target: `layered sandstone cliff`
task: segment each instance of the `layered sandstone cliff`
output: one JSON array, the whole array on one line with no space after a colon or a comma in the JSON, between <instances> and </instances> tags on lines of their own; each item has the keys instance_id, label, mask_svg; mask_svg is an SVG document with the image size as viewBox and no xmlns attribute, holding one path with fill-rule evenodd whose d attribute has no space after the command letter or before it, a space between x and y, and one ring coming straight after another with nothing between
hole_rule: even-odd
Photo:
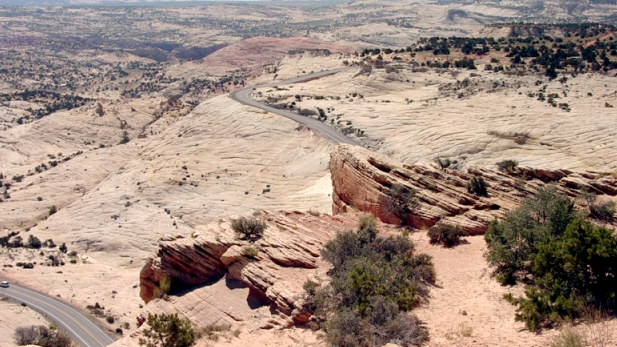
<instances>
[{"instance_id":1,"label":"layered sandstone cliff","mask_svg":"<svg viewBox=\"0 0 617 347\"><path fill-rule=\"evenodd\" d=\"M199 325L204 326L211 324L241 322L259 328L283 327L308 320L308 316L302 311L303 295L303 284L312 277L323 275L327 269L321 262L319 251L324 243L338 232L356 227L357 215L337 216L309 214L298 212L259 212L255 217L265 221L267 225L263 238L253 243L238 239L231 228L229 219L213 223L197 231L189 238L178 236L166 236L160 240L158 252L147 261L140 274L140 294L149 311L179 311ZM250 254L249 249L257 251L256 255Z\"/></svg>"},{"instance_id":2,"label":"layered sandstone cliff","mask_svg":"<svg viewBox=\"0 0 617 347\"><path fill-rule=\"evenodd\" d=\"M585 190L596 194L613 196L617 194L617 178L607 173L590 172L576 173L564 170L551 171L527 168L517 168L514 172L508 173L482 168L473 168L465 170L445 169L419 165L415 166L407 165L380 154L355 146L341 145L331 152L330 168L333 186L333 214L355 209L371 213L387 223L402 223L387 207L390 189L395 183L416 191L417 205L403 222L415 228L427 228L439 222L458 225L471 235L484 233L492 219L502 216L504 212L517 206L525 196L534 192L537 187L551 183L568 196L575 197ZM467 184L473 176L482 177L487 184L488 196L479 196L468 192Z\"/></svg>"}]
</instances>

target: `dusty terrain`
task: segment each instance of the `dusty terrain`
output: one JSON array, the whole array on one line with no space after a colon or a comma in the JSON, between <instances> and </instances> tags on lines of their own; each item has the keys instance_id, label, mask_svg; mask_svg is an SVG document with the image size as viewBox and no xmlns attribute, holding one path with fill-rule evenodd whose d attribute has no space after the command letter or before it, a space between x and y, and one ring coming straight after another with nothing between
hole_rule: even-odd
<instances>
[{"instance_id":1,"label":"dusty terrain","mask_svg":"<svg viewBox=\"0 0 617 347\"><path fill-rule=\"evenodd\" d=\"M2 316L0 319L0 344L3 346L10 347L17 346L14 341L13 334L16 328L24 326L37 325L48 325L49 323L46 319L36 312L26 307L24 307L19 304L0 298L0 311L2 312Z\"/></svg>"},{"instance_id":2,"label":"dusty terrain","mask_svg":"<svg viewBox=\"0 0 617 347\"><path fill-rule=\"evenodd\" d=\"M160 237L179 234L190 240L211 225L258 211L310 211L323 219L344 220L340 228L353 228L357 212L331 217L334 190L329 165L333 144L309 130L281 117L237 104L226 95L232 90L361 62L356 50L379 47L406 48L422 36L498 36L508 32L483 25L514 20L571 19L602 20L615 6L584 3L573 7L549 1L536 10L514 1L450 4L359 1L335 6L316 7L240 4L217 4L184 8L62 7L0 8L0 182L0 237L18 231L25 244L30 235L57 245L39 250L0 248L0 276L55 296L87 312L86 306L98 303L104 308L97 318L112 331L122 327L125 336L134 334L139 316L149 311L178 309L202 325L234 306L245 320L216 340L204 338L197 346L257 344L267 346L323 345L318 334L304 328L258 329L268 318L280 322L265 306L250 307L246 301L248 289L213 285L173 301L147 304L141 299L139 274L146 260L158 250ZM254 98L270 103L294 103L305 109L324 109L329 123L363 142L367 148L408 164L434 165L435 158L450 158L458 168L494 169L498 160L514 159L527 168L612 173L616 168L615 134L617 110L611 107L617 94L613 74L581 74L561 82L538 75L498 73L484 70L491 57L478 57L478 70L423 68L418 63L436 59L431 52L418 54L414 60L407 53L384 55L391 69L377 68L362 74L359 68L302 84L255 90ZM480 235L468 238L470 243L451 250L428 245L424 232L411 234L420 251L434 255L440 287L433 288L433 299L417 313L427 322L432 339L429 345L544 346L553 332L535 336L513 321L514 308L501 299L508 289L496 285L482 256L486 247ZM0 302L12 323L35 324L38 316ZM569 112L536 99L539 92L558 95L558 103L568 103ZM221 297L227 298L214 311L187 302ZM11 340L13 325L0 325L0 345ZM117 346L135 345L135 338L118 341ZM21 269L16 263L35 263L33 269ZM506 64L505 52L491 55ZM460 333L468 326L473 331L470 338ZM57 249L63 242L69 248L66 254ZM116 318L113 324L104 323L106 315ZM65 265L51 267L54 257ZM399 232L383 225L384 232Z\"/></svg>"}]
</instances>

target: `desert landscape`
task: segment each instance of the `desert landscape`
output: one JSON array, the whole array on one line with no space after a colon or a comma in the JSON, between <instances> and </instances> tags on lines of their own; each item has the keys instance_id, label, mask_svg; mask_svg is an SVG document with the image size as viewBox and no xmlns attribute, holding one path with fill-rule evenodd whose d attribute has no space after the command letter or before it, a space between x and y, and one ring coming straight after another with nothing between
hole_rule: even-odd
<instances>
[{"instance_id":1,"label":"desert landscape","mask_svg":"<svg viewBox=\"0 0 617 347\"><path fill-rule=\"evenodd\" d=\"M554 277L541 276L543 267L569 268L531 258L519 261L517 270L507 272L500 251L519 210L544 193L566 205L568 218L560 232L532 229L549 235L533 252L562 248L575 257L567 242L553 245L575 228L612 241L617 190L617 82L617 5L612 1L491 1L211 2L72 1L0 2L0 280L31 289L67 304L100 326L119 346L143 346L153 314L176 314L195 330L194 346L355 346L353 331L366 346L565 346L566 337L580 342L571 346L610 346L617 343L613 301L584 301L599 311L582 315L576 290L557 299L548 292ZM343 278L366 278L338 272L348 267L329 252L344 238L369 237L372 249L357 251L371 259L351 266L386 281L389 277L366 265L381 269L406 264L397 272L411 277L384 285L398 299L378 294L399 306L386 323L374 323L377 301L356 282L357 306L322 299L351 296L335 293ZM17 328L51 324L30 305L3 296L0 287L0 346L17 346ZM590 265L604 269L579 283L609 288L614 275L612 247L600 245L608 250ZM283 111L301 115L346 137L352 145L330 140L317 128L282 117ZM237 102L232 93L243 90L264 109ZM455 232L457 241L437 240L436 232ZM529 310L533 289L546 294ZM348 311L357 313L356 323L340 324ZM566 272L563 285L577 272ZM317 77L301 77L332 70Z\"/></svg>"}]
</instances>

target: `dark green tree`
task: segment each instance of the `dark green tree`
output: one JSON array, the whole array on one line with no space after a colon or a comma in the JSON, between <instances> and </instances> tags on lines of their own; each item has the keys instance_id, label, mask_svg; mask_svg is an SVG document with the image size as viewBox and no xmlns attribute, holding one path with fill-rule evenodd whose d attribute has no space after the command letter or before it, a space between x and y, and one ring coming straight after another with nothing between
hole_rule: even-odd
<instances>
[{"instance_id":1,"label":"dark green tree","mask_svg":"<svg viewBox=\"0 0 617 347\"><path fill-rule=\"evenodd\" d=\"M27 247L37 249L41 248L42 244L42 242L36 236L32 235L30 235L27 242Z\"/></svg>"},{"instance_id":2,"label":"dark green tree","mask_svg":"<svg viewBox=\"0 0 617 347\"><path fill-rule=\"evenodd\" d=\"M424 254L414 254L414 246L408 238L403 236L383 238L377 235L374 222L368 217L360 220L358 231L338 234L336 238L325 244L322 253L323 258L333 266L329 274L330 280L326 286L313 282L307 282L304 287L308 295L305 309L313 314L326 332L326 338L332 345L341 347L362 346L368 347L381 346L391 341L397 341L402 345L421 344L427 337L426 330L422 329L417 318L407 312L428 296L429 286L435 283L435 275L431 258Z\"/></svg>"},{"instance_id":3,"label":"dark green tree","mask_svg":"<svg viewBox=\"0 0 617 347\"><path fill-rule=\"evenodd\" d=\"M518 306L516 320L523 321L530 330L536 330L544 326L570 319L578 319L587 308L602 309L612 312L617 308L617 240L613 230L598 227L583 219L583 215L577 212L572 201L567 197L557 193L554 187L539 189L535 196L525 199L520 207L506 214L502 222L493 221L485 235L488 246L487 258L494 267L498 280L503 284L513 284L519 281L526 284L525 296L511 301Z\"/></svg>"},{"instance_id":4,"label":"dark green tree","mask_svg":"<svg viewBox=\"0 0 617 347\"><path fill-rule=\"evenodd\" d=\"M147 320L148 328L144 329L143 334L143 338L139 338L139 345L149 347L189 347L194 345L196 339L194 330L189 320L181 318L180 319L176 313L172 314L148 314Z\"/></svg>"},{"instance_id":5,"label":"dark green tree","mask_svg":"<svg viewBox=\"0 0 617 347\"><path fill-rule=\"evenodd\" d=\"M557 193L556 188L551 186L539 189L535 195L524 200L520 207L505 214L502 222L495 220L490 224L485 236L489 251L486 256L490 264L494 266L497 279L503 284L514 284L518 281L525 280L531 274L531 265L533 258L538 252L538 244L548 238L561 236L565 231L567 226L576 216L573 202L563 195Z\"/></svg>"},{"instance_id":6,"label":"dark green tree","mask_svg":"<svg viewBox=\"0 0 617 347\"><path fill-rule=\"evenodd\" d=\"M518 300L519 309L515 319L524 322L529 330L536 330L544 324L556 323L566 319L574 319L581 316L586 306L608 310L614 313L617 297L617 238L613 235L614 230L594 226L590 222L577 218L570 222L564 234L558 238L547 238L538 245L538 252L533 259L532 268L534 283L526 287L526 297Z\"/></svg>"}]
</instances>

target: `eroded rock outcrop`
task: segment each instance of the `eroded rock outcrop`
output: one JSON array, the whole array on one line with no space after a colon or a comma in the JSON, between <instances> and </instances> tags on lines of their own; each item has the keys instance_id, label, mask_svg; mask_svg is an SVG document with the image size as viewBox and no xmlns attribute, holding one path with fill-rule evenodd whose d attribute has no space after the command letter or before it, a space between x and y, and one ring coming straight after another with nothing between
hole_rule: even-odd
<instances>
[{"instance_id":1,"label":"eroded rock outcrop","mask_svg":"<svg viewBox=\"0 0 617 347\"><path fill-rule=\"evenodd\" d=\"M439 222L459 225L471 235L484 233L490 221L520 204L524 197L534 192L539 187L552 182L562 192L572 197L579 195L582 190L613 196L617 194L617 180L613 175L591 172L579 173L520 168L511 173L475 168L465 170L439 169L433 167L404 165L385 156L359 147L340 145L332 152L330 166L333 188L333 211L336 216L307 214L299 212L259 212L254 216L265 221L267 225L263 238L253 243L238 239L231 228L229 219L222 219L205 226L198 226L190 237L178 236L167 236L159 240L159 251L149 259L140 274L141 298L148 303L142 316L147 312L177 312L192 320L198 326L223 323L239 323L249 331L260 329L281 328L308 321L309 315L301 310L304 299L303 284L309 279L324 276L328 268L318 254L322 246L338 232L356 228L358 214L340 212L359 211L373 214L386 223L397 224L401 222L387 207L391 188L395 183L416 191L417 205L404 222L417 228L427 228ZM467 191L467 184L473 176L483 177L487 184L488 196L478 196ZM379 228L382 232L391 233L394 226L380 224Z\"/></svg>"},{"instance_id":2,"label":"eroded rock outcrop","mask_svg":"<svg viewBox=\"0 0 617 347\"><path fill-rule=\"evenodd\" d=\"M230 226L230 220L221 220L198 230L189 238L178 236L166 236L160 240L158 252L147 261L140 274L140 295L148 304L147 311L182 311L198 325L215 324L220 321L249 321L257 328L270 328L308 321L309 315L302 312L303 294L303 285L310 277L323 275L327 268L321 261L319 251L324 243L340 231L353 228L357 223L357 215L330 216L326 215L317 216L298 212L259 212L256 217L264 220L267 225L263 238L253 243L238 239ZM256 308L267 306L266 313L257 314ZM257 251L255 256L249 249Z\"/></svg>"},{"instance_id":3,"label":"eroded rock outcrop","mask_svg":"<svg viewBox=\"0 0 617 347\"><path fill-rule=\"evenodd\" d=\"M394 224L402 222L387 207L390 189L395 183L416 190L417 207L403 220L406 224L418 228L428 228L440 221L458 225L471 235L484 233L492 220L503 215L504 211L517 207L524 197L534 192L537 187L550 183L555 184L559 190L571 197L578 196L584 189L599 195L605 194L613 196L617 194L617 178L607 173L590 172L576 173L564 170L553 171L527 168L519 168L511 173L504 173L496 170L473 168L466 170L442 169L418 165L412 166L403 164L383 155L355 146L341 145L331 152L330 168L333 185L333 213L335 214L355 209L373 214L385 222ZM483 197L467 192L467 184L473 176L482 177L487 184L488 196Z\"/></svg>"}]
</instances>

